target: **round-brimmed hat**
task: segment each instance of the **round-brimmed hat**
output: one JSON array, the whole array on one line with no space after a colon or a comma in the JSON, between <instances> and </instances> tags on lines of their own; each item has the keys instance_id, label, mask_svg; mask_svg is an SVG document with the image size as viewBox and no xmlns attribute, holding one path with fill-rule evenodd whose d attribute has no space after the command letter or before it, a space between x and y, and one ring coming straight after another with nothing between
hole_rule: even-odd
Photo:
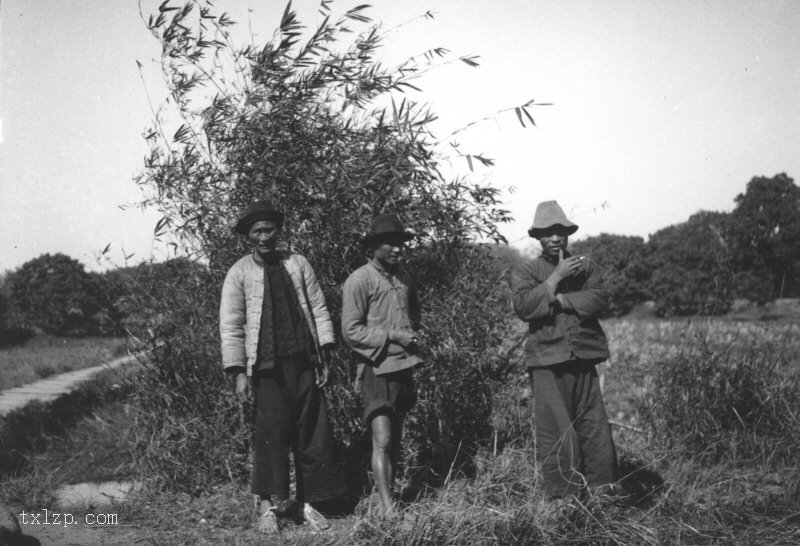
<instances>
[{"instance_id":1,"label":"round-brimmed hat","mask_svg":"<svg viewBox=\"0 0 800 546\"><path fill-rule=\"evenodd\" d=\"M565 213L555 200L541 202L538 204L535 212L533 224L528 231L530 237L535 238L539 238L544 230L557 226L562 226L567 230L567 234L570 235L574 233L578 230L578 226L568 220Z\"/></svg>"},{"instance_id":2,"label":"round-brimmed hat","mask_svg":"<svg viewBox=\"0 0 800 546\"><path fill-rule=\"evenodd\" d=\"M253 223L264 220L282 224L284 219L284 214L276 209L270 200L258 200L249 204L244 214L240 217L235 226L235 230L239 233L243 234L247 234Z\"/></svg>"},{"instance_id":3,"label":"round-brimmed hat","mask_svg":"<svg viewBox=\"0 0 800 546\"><path fill-rule=\"evenodd\" d=\"M405 230L398 216L392 213L377 215L373 220L369 231L362 240L362 244L368 244L381 237L392 236L396 236L400 238L404 241L408 241L416 237L416 234Z\"/></svg>"}]
</instances>

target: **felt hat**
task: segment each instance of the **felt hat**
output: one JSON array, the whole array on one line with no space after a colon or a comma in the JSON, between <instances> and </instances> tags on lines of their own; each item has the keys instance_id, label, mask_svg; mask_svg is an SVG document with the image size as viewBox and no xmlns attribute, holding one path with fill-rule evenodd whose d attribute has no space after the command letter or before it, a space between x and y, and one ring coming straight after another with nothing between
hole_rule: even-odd
<instances>
[{"instance_id":1,"label":"felt hat","mask_svg":"<svg viewBox=\"0 0 800 546\"><path fill-rule=\"evenodd\" d=\"M392 213L377 215L373 220L369 231L362 240L363 244L368 244L378 238L388 236L396 236L400 238L405 242L414 238L416 234L405 230L398 216Z\"/></svg>"},{"instance_id":2,"label":"felt hat","mask_svg":"<svg viewBox=\"0 0 800 546\"><path fill-rule=\"evenodd\" d=\"M568 220L563 210L554 199L551 201L545 201L538 204L535 212L533 224L528 231L530 237L538 238L542 235L542 231L546 230L555 226L561 226L565 228L569 236L578 230L578 226Z\"/></svg>"},{"instance_id":3,"label":"felt hat","mask_svg":"<svg viewBox=\"0 0 800 546\"><path fill-rule=\"evenodd\" d=\"M243 234L247 234L253 223L264 220L274 222L282 226L284 218L284 214L276 209L270 200L258 200L249 204L244 214L240 217L235 226L235 230L239 233Z\"/></svg>"}]
</instances>

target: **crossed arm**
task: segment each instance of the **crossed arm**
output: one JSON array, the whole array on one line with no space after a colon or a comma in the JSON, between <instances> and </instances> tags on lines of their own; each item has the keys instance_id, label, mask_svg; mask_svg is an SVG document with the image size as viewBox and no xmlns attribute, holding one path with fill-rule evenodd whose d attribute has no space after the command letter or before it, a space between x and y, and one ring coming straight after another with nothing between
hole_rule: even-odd
<instances>
[{"instance_id":1,"label":"crossed arm","mask_svg":"<svg viewBox=\"0 0 800 546\"><path fill-rule=\"evenodd\" d=\"M515 313L525 322L552 316L559 313L569 313L577 315L579 319L597 318L608 310L608 295L602 284L602 280L595 263L577 256L562 258L549 276L544 279L537 278L532 262L523 264L516 269L512 277L512 302ZM582 289L575 291L561 291L562 282L580 273L584 270L587 277Z\"/></svg>"}]
</instances>

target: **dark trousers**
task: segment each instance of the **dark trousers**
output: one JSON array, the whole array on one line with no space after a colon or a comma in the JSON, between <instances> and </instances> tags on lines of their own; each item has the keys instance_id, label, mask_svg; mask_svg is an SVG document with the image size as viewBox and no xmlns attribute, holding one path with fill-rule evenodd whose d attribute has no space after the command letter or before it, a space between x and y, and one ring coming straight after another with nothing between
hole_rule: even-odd
<instances>
[{"instance_id":1,"label":"dark trousers","mask_svg":"<svg viewBox=\"0 0 800 546\"><path fill-rule=\"evenodd\" d=\"M617 480L617 457L603 403L595 362L576 360L541 368L530 368L530 375L534 397L534 412L536 428L536 454L543 477L545 490L549 497L559 497L576 492L584 486L597 486L611 483Z\"/></svg>"},{"instance_id":2,"label":"dark trousers","mask_svg":"<svg viewBox=\"0 0 800 546\"><path fill-rule=\"evenodd\" d=\"M255 442L251 486L251 492L264 498L271 496L277 501L288 500L290 493L289 452L294 452L297 500L311 502L331 499L344 495L345 488L336 453L324 395L316 384L314 365L306 355L297 355L277 360L273 369L256 372L253 377L253 388L255 399Z\"/></svg>"}]
</instances>

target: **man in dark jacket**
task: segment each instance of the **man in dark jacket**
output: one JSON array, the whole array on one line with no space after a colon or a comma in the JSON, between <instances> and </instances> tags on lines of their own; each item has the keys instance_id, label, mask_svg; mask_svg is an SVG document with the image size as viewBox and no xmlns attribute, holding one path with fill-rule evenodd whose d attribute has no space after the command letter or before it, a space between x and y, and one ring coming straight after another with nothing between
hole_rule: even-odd
<instances>
[{"instance_id":1,"label":"man in dark jacket","mask_svg":"<svg viewBox=\"0 0 800 546\"><path fill-rule=\"evenodd\" d=\"M605 412L596 366L609 357L607 340L597 318L608 310L608 295L602 285L596 263L589 258L571 255L567 250L568 237L579 228L568 219L556 201L549 201L538 204L529 236L539 240L542 247L542 256L523 263L515 270L512 280L512 299L515 313L530 326L525 348L526 362L533 388L537 459L542 470L545 490L549 497L556 498L575 493L586 487L598 487L612 484L617 478L617 463L616 454Z\"/></svg>"}]
</instances>

